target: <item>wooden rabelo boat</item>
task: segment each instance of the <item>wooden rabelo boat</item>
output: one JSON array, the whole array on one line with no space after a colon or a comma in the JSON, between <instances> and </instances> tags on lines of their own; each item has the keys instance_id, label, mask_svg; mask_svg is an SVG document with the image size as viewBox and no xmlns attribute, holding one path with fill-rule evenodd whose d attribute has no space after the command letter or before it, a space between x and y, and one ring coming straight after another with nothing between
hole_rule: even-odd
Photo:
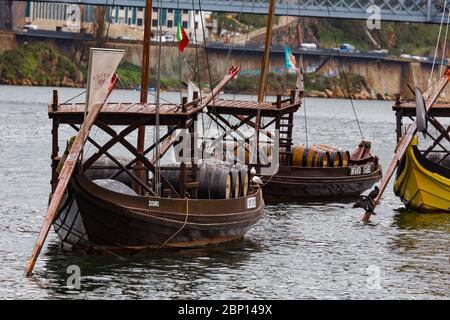
<instances>
[{"instance_id":1,"label":"wooden rabelo boat","mask_svg":"<svg viewBox=\"0 0 450 320\"><path fill-rule=\"evenodd\" d=\"M448 65L445 71L423 94L417 87L414 92L416 102L403 102L399 95L393 108L396 113L396 122L397 144L393 157L380 183L379 188L376 193L365 205L361 205L365 210L361 221L368 222L395 172L397 172L394 188L394 192L405 204L409 208L420 211L449 212L450 186L449 163L450 152L445 146L444 139L450 142L449 128L445 129L437 119L437 117L450 117L450 107L446 104L436 103L439 96L450 80L450 69ZM430 139L428 145L419 147L419 132ZM428 128L429 123L437 130L434 136ZM404 117L412 121L406 127L403 123Z\"/></svg>"},{"instance_id":2,"label":"wooden rabelo boat","mask_svg":"<svg viewBox=\"0 0 450 320\"><path fill-rule=\"evenodd\" d=\"M64 244L74 248L111 252L117 250L176 247L192 247L222 243L242 238L246 233L262 216L264 207L262 192L258 184L253 183L247 166L214 161L199 163L196 151L197 142L196 121L200 113L209 105L214 105L218 95L223 89L239 72L239 67L231 67L223 79L207 94L196 91L189 97L183 97L181 104L159 103L160 81L156 82L156 103L147 103L147 90L141 90L140 103L108 103L107 99L117 80L114 71L121 60L114 61L114 67L107 58L98 58L96 64L92 58L94 52L108 49L91 49L88 77L88 87L86 103L58 103L58 94L55 90L48 113L53 122L52 133L52 188L49 207L27 267L27 276L31 275L37 259L52 225ZM149 57L151 18L145 18L141 88L149 88ZM78 132L75 138L68 143L67 150L63 155L59 155L59 126L65 123ZM181 159L176 165L164 167L160 165L160 158L169 150L180 144L184 147L176 150ZM266 49L263 56L259 95L264 96L267 73L268 50L266 41ZM88 133L94 126L110 136L110 140L103 145ZM111 148L119 144L134 157L125 161L112 153ZM145 148L145 127L155 127L153 144ZM87 142L99 150L88 156L82 153ZM152 9L151 0L146 0L145 17L151 17ZM137 142L134 146L125 138L137 130ZM270 21L274 11L274 0L271 0ZM167 132L160 137L160 127L167 127ZM161 44L158 56L158 71L161 61ZM181 129L184 135L175 135L176 129ZM108 50L121 51L120 60L123 56L123 50ZM118 132L117 126L125 126ZM153 157L146 157L152 151ZM108 72L101 69L109 67ZM94 66L97 72L91 72Z\"/></svg>"},{"instance_id":3,"label":"wooden rabelo boat","mask_svg":"<svg viewBox=\"0 0 450 320\"><path fill-rule=\"evenodd\" d=\"M258 96L258 102L250 102L217 100L207 106L209 111L218 116L224 130L240 128L244 124L259 130L271 140L277 140L277 148L276 153L266 155L273 164L273 157L279 157L277 170L265 174L259 171L262 181L264 200L271 202L284 202L288 201L303 202L319 200L323 201L332 200L353 199L372 187L382 176L382 172L378 157L371 154L371 142L363 139L356 148L351 152L325 145L293 145L294 114L301 107L304 97L303 74L301 70L301 58L299 64L295 89L290 91L289 97L284 97L280 94L276 96L276 102L264 102L264 97ZM232 115L234 120L226 119L219 115ZM261 118L265 117L265 124L261 124ZM266 108L271 110L267 113ZM251 120L256 117L256 121Z\"/></svg>"},{"instance_id":4,"label":"wooden rabelo boat","mask_svg":"<svg viewBox=\"0 0 450 320\"><path fill-rule=\"evenodd\" d=\"M396 177L394 185L394 192L400 198L407 208L417 211L428 212L450 212L450 151L446 146L450 141L449 131L450 127L446 128L439 122L438 118L442 117L450 117L450 104L446 103L436 103L432 107L425 115L426 121L432 125L435 130L430 130L424 127L424 139L417 133L413 138L409 144L406 151L397 168ZM397 140L400 141L404 131L403 124L404 118L416 120L416 106L415 102L403 101L399 97L393 109L396 113L397 131ZM418 144L421 139L422 143Z\"/></svg>"}]
</instances>

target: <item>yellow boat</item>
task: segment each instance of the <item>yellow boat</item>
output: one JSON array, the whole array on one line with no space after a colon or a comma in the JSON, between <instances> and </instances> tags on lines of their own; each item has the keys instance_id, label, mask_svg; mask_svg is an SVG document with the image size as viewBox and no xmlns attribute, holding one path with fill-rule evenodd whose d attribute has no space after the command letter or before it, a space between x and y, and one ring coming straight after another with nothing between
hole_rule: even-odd
<instances>
[{"instance_id":1,"label":"yellow boat","mask_svg":"<svg viewBox=\"0 0 450 320\"><path fill-rule=\"evenodd\" d=\"M450 213L450 166L448 163L444 164L440 164L429 156L425 157L418 149L418 137L415 136L408 147L406 153L397 169L397 175L394 187L394 192L403 202L407 207L421 211L443 212Z\"/></svg>"}]
</instances>

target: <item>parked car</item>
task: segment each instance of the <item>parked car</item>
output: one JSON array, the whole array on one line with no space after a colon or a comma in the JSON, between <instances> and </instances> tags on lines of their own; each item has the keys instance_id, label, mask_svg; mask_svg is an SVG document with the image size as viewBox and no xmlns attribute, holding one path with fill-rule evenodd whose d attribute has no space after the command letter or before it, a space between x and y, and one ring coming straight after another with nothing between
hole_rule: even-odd
<instances>
[{"instance_id":1,"label":"parked car","mask_svg":"<svg viewBox=\"0 0 450 320\"><path fill-rule=\"evenodd\" d=\"M355 47L352 45L347 43L344 43L339 47L339 51L345 53L347 53L356 52Z\"/></svg>"},{"instance_id":2,"label":"parked car","mask_svg":"<svg viewBox=\"0 0 450 320\"><path fill-rule=\"evenodd\" d=\"M173 42L175 41L175 37L173 35L169 34L168 34L164 36L166 42Z\"/></svg>"},{"instance_id":3,"label":"parked car","mask_svg":"<svg viewBox=\"0 0 450 320\"><path fill-rule=\"evenodd\" d=\"M302 43L301 45L301 49L304 50L316 50L317 48L317 44L313 43Z\"/></svg>"},{"instance_id":4,"label":"parked car","mask_svg":"<svg viewBox=\"0 0 450 320\"><path fill-rule=\"evenodd\" d=\"M27 24L29 25L25 25L22 30L22 32L28 32L30 30L38 30L38 26L37 25Z\"/></svg>"},{"instance_id":5,"label":"parked car","mask_svg":"<svg viewBox=\"0 0 450 320\"><path fill-rule=\"evenodd\" d=\"M411 59L412 58L410 54L400 54L400 58L407 59Z\"/></svg>"}]
</instances>

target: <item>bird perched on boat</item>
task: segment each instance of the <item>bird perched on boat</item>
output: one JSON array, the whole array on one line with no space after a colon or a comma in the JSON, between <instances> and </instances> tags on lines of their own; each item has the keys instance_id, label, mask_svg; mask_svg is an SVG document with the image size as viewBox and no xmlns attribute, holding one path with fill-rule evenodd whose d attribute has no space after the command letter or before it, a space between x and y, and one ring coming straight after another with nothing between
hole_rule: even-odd
<instances>
[{"instance_id":1,"label":"bird perched on boat","mask_svg":"<svg viewBox=\"0 0 450 320\"><path fill-rule=\"evenodd\" d=\"M256 176L253 176L252 181L253 182L259 186L263 184L263 182L260 177Z\"/></svg>"},{"instance_id":2,"label":"bird perched on boat","mask_svg":"<svg viewBox=\"0 0 450 320\"><path fill-rule=\"evenodd\" d=\"M377 215L374 211L374 201L375 199L378 195L380 190L379 190L378 186L375 186L373 190L370 192L368 196L363 196L365 195L360 196L360 199L352 206L355 208L362 208L373 215Z\"/></svg>"}]
</instances>

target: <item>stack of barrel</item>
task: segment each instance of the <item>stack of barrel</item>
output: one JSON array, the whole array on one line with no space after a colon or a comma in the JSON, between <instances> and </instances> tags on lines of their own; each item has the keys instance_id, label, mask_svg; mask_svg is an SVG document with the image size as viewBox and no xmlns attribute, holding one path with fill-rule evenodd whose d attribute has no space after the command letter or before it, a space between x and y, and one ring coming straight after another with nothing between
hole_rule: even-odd
<instances>
[{"instance_id":1,"label":"stack of barrel","mask_svg":"<svg viewBox=\"0 0 450 320\"><path fill-rule=\"evenodd\" d=\"M349 163L350 157L350 153L346 151L323 144L317 144L307 147L303 144L301 145L295 145L292 150L292 166L307 167L347 167Z\"/></svg>"},{"instance_id":2,"label":"stack of barrel","mask_svg":"<svg viewBox=\"0 0 450 320\"><path fill-rule=\"evenodd\" d=\"M237 198L246 196L249 190L250 183L249 179L248 168L246 165L237 164L233 164L221 161L213 160L215 161L203 161L198 166L198 180L199 184L198 195L198 199L222 199ZM179 188L180 170L162 170L161 172L170 183L178 191Z\"/></svg>"}]
</instances>

